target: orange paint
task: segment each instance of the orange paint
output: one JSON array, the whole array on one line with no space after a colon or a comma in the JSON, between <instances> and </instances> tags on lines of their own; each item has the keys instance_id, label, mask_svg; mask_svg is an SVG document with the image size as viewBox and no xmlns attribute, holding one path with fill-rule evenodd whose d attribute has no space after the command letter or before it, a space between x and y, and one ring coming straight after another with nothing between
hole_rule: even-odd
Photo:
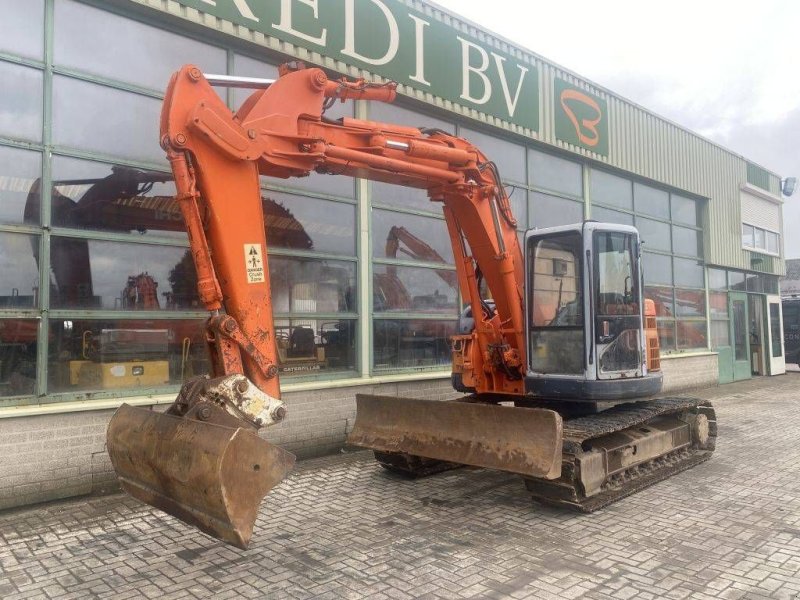
<instances>
[{"instance_id":1,"label":"orange paint","mask_svg":"<svg viewBox=\"0 0 800 600\"><path fill-rule=\"evenodd\" d=\"M572 89L564 89L560 95L560 103L565 113L574 126L577 135L581 143L592 148L600 142L600 136L597 127L603 116L600 106L594 99L583 93ZM578 102L594 110L596 115L596 118L578 120L577 116L568 103L569 100Z\"/></svg>"}]
</instances>

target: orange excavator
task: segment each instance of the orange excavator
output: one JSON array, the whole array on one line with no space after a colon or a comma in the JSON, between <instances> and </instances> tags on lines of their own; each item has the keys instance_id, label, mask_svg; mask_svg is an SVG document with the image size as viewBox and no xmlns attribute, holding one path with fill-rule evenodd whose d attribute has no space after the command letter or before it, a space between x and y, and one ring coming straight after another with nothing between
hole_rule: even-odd
<instances>
[{"instance_id":1,"label":"orange excavator","mask_svg":"<svg viewBox=\"0 0 800 600\"><path fill-rule=\"evenodd\" d=\"M395 85L329 79L322 69L284 64L275 81L205 75L194 65L183 66L171 79L161 115L161 142L172 168L198 278L199 297L210 312L207 328L212 374L187 381L166 414L123 405L110 422L107 439L110 457L125 491L235 546L247 548L262 497L292 469L294 456L259 437L257 430L285 419L288 410L280 396L263 211L259 191L259 175L284 178L305 176L313 172L359 177L423 189L443 210L455 258L457 284L471 311L471 329L452 338L453 384L465 396L448 402L358 394L357 417L348 442L373 450L383 466L415 475L432 472L456 463L520 473L535 498L588 512L709 458L714 448L716 421L712 406L690 398L653 398L661 389L652 301L645 301L638 234L633 227L591 222L526 232L522 244L497 165L467 140L443 132L348 118L329 120L324 111L338 100L393 101ZM257 88L234 114L214 92L213 84Z\"/></svg>"}]
</instances>

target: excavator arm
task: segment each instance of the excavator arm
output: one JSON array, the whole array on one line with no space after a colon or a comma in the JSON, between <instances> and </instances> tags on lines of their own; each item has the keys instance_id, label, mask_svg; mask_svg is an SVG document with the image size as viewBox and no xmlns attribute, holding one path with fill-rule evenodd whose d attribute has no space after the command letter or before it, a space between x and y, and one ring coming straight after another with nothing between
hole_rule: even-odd
<instances>
[{"instance_id":1,"label":"excavator arm","mask_svg":"<svg viewBox=\"0 0 800 600\"><path fill-rule=\"evenodd\" d=\"M162 116L162 140L172 164L184 216L193 244L202 247L207 239L208 249L194 250L203 301L209 310L219 310L223 297L217 281L227 281L224 305L243 333L274 365L275 355L269 348L274 335L271 324L264 227L257 174L282 178L308 175L311 171L361 177L425 189L433 201L442 203L456 258L458 278L462 293L473 305L473 314L484 315L474 275L482 273L497 308L476 327L470 384L480 393L522 394L521 369L525 362L523 335L523 261L511 208L494 164L466 140L441 132L346 118L334 122L324 118L324 108L331 99L360 98L387 101L393 98L394 86L330 81L320 69L305 69L285 74L270 86L253 94L234 116L196 67L186 66L172 78ZM277 397L277 380L244 353L244 372L260 387ZM248 269L243 252L246 244L249 252L258 251L264 270L262 275ZM403 241L414 243L413 237L405 236Z\"/></svg>"},{"instance_id":2,"label":"excavator arm","mask_svg":"<svg viewBox=\"0 0 800 600\"><path fill-rule=\"evenodd\" d=\"M555 411L497 406L497 400L524 394L523 261L514 218L496 166L468 141L442 132L347 118L331 121L323 115L333 101L351 99L392 101L395 85L330 80L321 69L281 69L281 77L253 93L235 114L228 109L198 68L189 64L176 73L169 84L161 116L161 142L170 162L197 272L199 297L211 314L206 330L212 362L212 376L188 381L166 416L124 405L109 424L109 452L126 491L236 545L246 548L261 497L291 469L293 456L257 437L256 429L281 421L287 411L280 397L264 220L258 175L282 178L305 176L312 172L352 176L425 189L432 201L441 203L455 256L458 285L476 317L474 333L458 337L453 351L464 382L489 402L445 403L371 397L359 398L358 417L350 442L383 451L412 452L432 458L502 469L552 479L560 474L561 420ZM479 278L485 280L494 301L493 309L479 296Z\"/></svg>"}]
</instances>

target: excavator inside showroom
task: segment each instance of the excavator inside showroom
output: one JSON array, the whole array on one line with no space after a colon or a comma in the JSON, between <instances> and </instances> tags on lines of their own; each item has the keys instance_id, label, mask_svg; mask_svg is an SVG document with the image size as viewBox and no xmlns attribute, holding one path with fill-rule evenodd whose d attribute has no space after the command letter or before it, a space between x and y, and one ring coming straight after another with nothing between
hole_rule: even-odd
<instances>
[{"instance_id":1,"label":"excavator inside showroom","mask_svg":"<svg viewBox=\"0 0 800 600\"><path fill-rule=\"evenodd\" d=\"M350 118L327 119L324 112L335 102L356 99L391 102L396 85L329 79L322 69L285 64L276 81L205 75L196 66L184 66L171 79L161 115L161 143L169 158L197 272L199 296L210 313L206 334L212 362L212 374L187 381L166 413L122 405L108 429L108 451L123 487L132 495L238 547L247 547L261 500L293 468L294 456L258 436L258 430L292 416L280 398L267 249L259 177L300 178L312 172L363 178L426 190L431 201L441 205L455 258L457 285L467 307L459 333L452 338L452 382L463 397L454 401L357 395L357 418L348 443L372 449L386 467L416 475L463 464L518 473L536 498L589 512L710 457L716 435L715 413L709 404L690 398L656 398L662 387L653 303L644 298L639 235L633 227L592 222L527 231L522 241L496 164L468 141L437 129L416 128ZM216 94L214 84L257 89L234 114Z\"/></svg>"}]
</instances>

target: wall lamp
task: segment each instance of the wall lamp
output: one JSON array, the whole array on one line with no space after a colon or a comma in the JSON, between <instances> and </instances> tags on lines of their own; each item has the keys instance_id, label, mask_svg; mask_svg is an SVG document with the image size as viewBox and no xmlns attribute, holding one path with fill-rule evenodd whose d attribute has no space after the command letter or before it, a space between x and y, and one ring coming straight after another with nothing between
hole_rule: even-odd
<instances>
[{"instance_id":1,"label":"wall lamp","mask_svg":"<svg viewBox=\"0 0 800 600\"><path fill-rule=\"evenodd\" d=\"M797 186L797 177L789 177L781 180L781 190L784 196L788 197L793 194Z\"/></svg>"}]
</instances>

